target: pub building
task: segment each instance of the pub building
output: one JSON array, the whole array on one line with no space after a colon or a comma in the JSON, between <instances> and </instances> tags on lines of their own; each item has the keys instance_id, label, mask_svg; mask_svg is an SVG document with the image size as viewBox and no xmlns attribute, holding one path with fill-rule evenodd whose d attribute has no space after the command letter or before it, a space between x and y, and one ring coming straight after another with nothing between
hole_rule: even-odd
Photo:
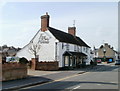
<instances>
[{"instance_id":1,"label":"pub building","mask_svg":"<svg viewBox=\"0 0 120 91\"><path fill-rule=\"evenodd\" d=\"M63 31L49 26L49 19L50 17L47 12L46 15L41 16L41 27L34 37L32 38L30 42L19 51L16 56L20 57L24 57L28 59L29 60L31 60L31 58L34 58L34 55L29 52L30 48L30 46L35 45L39 45L40 47L40 48L37 53L38 62L57 62L58 64L58 68L67 67L79 67L81 64L86 63L84 64L89 65L91 60L93 60L91 54L91 49L80 37L76 36L76 27L68 27L68 33L64 32Z\"/></svg>"}]
</instances>

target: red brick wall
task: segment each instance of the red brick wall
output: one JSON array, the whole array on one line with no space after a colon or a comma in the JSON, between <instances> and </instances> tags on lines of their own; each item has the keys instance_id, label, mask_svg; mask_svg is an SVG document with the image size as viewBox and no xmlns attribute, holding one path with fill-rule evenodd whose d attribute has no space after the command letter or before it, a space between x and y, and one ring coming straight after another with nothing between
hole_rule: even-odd
<instances>
[{"instance_id":1,"label":"red brick wall","mask_svg":"<svg viewBox=\"0 0 120 91\"><path fill-rule=\"evenodd\" d=\"M31 69L35 70L36 68L36 66L38 62L38 58L34 59L36 58L32 58L31 63L30 65Z\"/></svg>"},{"instance_id":2,"label":"red brick wall","mask_svg":"<svg viewBox=\"0 0 120 91\"><path fill-rule=\"evenodd\" d=\"M35 69L36 64L35 59L32 58L31 63L31 69L32 69L36 70Z\"/></svg>"},{"instance_id":3,"label":"red brick wall","mask_svg":"<svg viewBox=\"0 0 120 91\"><path fill-rule=\"evenodd\" d=\"M37 66L36 69L39 70L47 70L45 71L50 70L58 70L59 69L58 64L58 62L56 61L52 62L37 62L39 63L35 66Z\"/></svg>"},{"instance_id":4,"label":"red brick wall","mask_svg":"<svg viewBox=\"0 0 120 91\"><path fill-rule=\"evenodd\" d=\"M19 79L27 77L27 65L26 64L14 63L7 63L0 65L1 67L2 65L1 69L2 67L2 79L0 79L0 80L4 81L11 80Z\"/></svg>"},{"instance_id":5,"label":"red brick wall","mask_svg":"<svg viewBox=\"0 0 120 91\"><path fill-rule=\"evenodd\" d=\"M58 64L58 62L57 61L47 62L39 62L33 58L31 61L31 69L36 70L47 70L45 71L50 70L58 70L59 69Z\"/></svg>"}]
</instances>

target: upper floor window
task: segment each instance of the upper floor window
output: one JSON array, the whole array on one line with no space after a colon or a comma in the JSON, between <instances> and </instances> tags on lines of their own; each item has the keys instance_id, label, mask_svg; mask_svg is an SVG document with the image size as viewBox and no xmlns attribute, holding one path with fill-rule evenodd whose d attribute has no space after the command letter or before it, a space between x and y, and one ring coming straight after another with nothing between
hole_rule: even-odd
<instances>
[{"instance_id":1,"label":"upper floor window","mask_svg":"<svg viewBox=\"0 0 120 91\"><path fill-rule=\"evenodd\" d=\"M77 46L75 44L74 46L74 51L78 50L77 49Z\"/></svg>"},{"instance_id":2,"label":"upper floor window","mask_svg":"<svg viewBox=\"0 0 120 91\"><path fill-rule=\"evenodd\" d=\"M64 43L62 43L62 49L64 49Z\"/></svg>"},{"instance_id":3,"label":"upper floor window","mask_svg":"<svg viewBox=\"0 0 120 91\"><path fill-rule=\"evenodd\" d=\"M77 51L79 51L79 46L77 46Z\"/></svg>"},{"instance_id":4,"label":"upper floor window","mask_svg":"<svg viewBox=\"0 0 120 91\"><path fill-rule=\"evenodd\" d=\"M83 47L83 51L87 50L85 49L87 48Z\"/></svg>"},{"instance_id":5,"label":"upper floor window","mask_svg":"<svg viewBox=\"0 0 120 91\"><path fill-rule=\"evenodd\" d=\"M66 50L69 51L69 44L66 44Z\"/></svg>"},{"instance_id":6,"label":"upper floor window","mask_svg":"<svg viewBox=\"0 0 120 91\"><path fill-rule=\"evenodd\" d=\"M82 52L82 48L80 47L79 46L79 51Z\"/></svg>"},{"instance_id":7,"label":"upper floor window","mask_svg":"<svg viewBox=\"0 0 120 91\"><path fill-rule=\"evenodd\" d=\"M86 46L86 54L88 52L88 48Z\"/></svg>"}]
</instances>

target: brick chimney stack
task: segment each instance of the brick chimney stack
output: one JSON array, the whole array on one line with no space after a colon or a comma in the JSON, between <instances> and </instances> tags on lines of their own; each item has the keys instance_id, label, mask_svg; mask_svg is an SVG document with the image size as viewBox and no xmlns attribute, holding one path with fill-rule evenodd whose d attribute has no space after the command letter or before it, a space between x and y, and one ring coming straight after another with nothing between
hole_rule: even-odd
<instances>
[{"instance_id":1,"label":"brick chimney stack","mask_svg":"<svg viewBox=\"0 0 120 91\"><path fill-rule=\"evenodd\" d=\"M68 33L74 35L72 36L76 36L76 27L68 27Z\"/></svg>"},{"instance_id":2,"label":"brick chimney stack","mask_svg":"<svg viewBox=\"0 0 120 91\"><path fill-rule=\"evenodd\" d=\"M41 31L45 32L46 30L47 32L47 27L49 27L49 21L50 15L49 17L48 12L46 12L46 15L41 16Z\"/></svg>"}]
</instances>

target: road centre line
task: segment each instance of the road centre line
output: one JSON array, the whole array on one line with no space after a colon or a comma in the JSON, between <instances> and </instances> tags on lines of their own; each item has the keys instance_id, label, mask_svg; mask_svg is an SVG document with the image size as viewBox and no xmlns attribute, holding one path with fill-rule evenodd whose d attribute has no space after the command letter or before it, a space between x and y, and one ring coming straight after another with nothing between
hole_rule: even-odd
<instances>
[{"instance_id":1,"label":"road centre line","mask_svg":"<svg viewBox=\"0 0 120 91\"><path fill-rule=\"evenodd\" d=\"M86 72L82 74L77 74L67 77L59 79L45 83L41 84L28 87L24 88L21 89L27 89L32 88L37 86L41 86L47 84L60 81L74 77L85 74L89 73L91 72Z\"/></svg>"}]
</instances>

